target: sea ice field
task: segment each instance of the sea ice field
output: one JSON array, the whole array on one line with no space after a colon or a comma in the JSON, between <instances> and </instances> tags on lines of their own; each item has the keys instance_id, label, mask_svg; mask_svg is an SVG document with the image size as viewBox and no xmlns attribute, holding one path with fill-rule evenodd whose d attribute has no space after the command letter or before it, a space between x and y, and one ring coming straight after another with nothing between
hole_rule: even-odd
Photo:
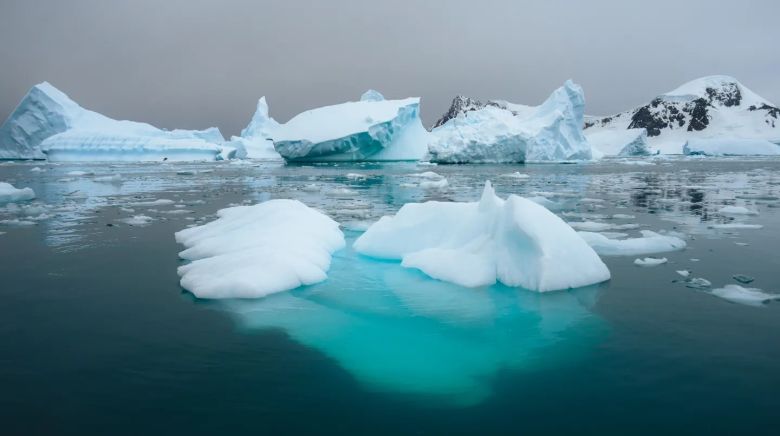
<instances>
[{"instance_id":1,"label":"sea ice field","mask_svg":"<svg viewBox=\"0 0 780 436\"><path fill-rule=\"evenodd\" d=\"M0 407L10 435L21 429L71 433L88 430L127 435L146 430L194 434L225 433L313 432L326 427L350 434L500 432L513 427L537 434L546 431L609 432L641 421L640 433L703 431L739 433L771 429L780 406L780 296L780 160L773 158L732 158L660 156L640 159L612 158L579 164L441 165L414 163L348 163L304 164L243 160L202 163L83 163L33 161L0 163L0 218ZM480 202L488 180L501 202L514 194L542 206L576 230L593 251L582 245L576 253L592 254L593 285L563 290L512 288L504 278L469 281L468 268L436 274L438 251L375 257L367 243L356 243L382 216L397 214L407 202ZM277 282L242 296L219 293L247 276L237 265L213 262L200 269L186 254L199 227L218 219L217 211L281 199L296 200L309 208L288 217L276 233L282 259L294 259L307 244L309 222L325 228L327 241L320 257L312 258L291 286ZM187 271L209 277L211 287L189 289ZM434 251L450 243L420 235ZM391 239L405 238L402 221L388 233ZM547 266L556 273L578 271L572 264ZM274 266L274 253L257 252L255 258ZM274 211L260 208L255 222Z\"/></svg>"}]
</instances>

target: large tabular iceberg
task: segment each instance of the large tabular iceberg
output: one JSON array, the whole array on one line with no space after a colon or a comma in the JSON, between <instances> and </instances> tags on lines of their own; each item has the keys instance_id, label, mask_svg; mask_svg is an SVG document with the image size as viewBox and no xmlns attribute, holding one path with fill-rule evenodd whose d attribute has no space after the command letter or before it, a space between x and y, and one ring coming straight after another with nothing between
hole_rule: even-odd
<instances>
[{"instance_id":1,"label":"large tabular iceberg","mask_svg":"<svg viewBox=\"0 0 780 436\"><path fill-rule=\"evenodd\" d=\"M115 120L81 107L66 95L45 81L32 88L0 128L0 158L11 159L41 159L78 161L91 160L123 160L140 161L163 160L214 160L221 151L222 136L216 128L199 131L180 130L166 131L144 123Z\"/></svg>"},{"instance_id":2,"label":"large tabular iceberg","mask_svg":"<svg viewBox=\"0 0 780 436\"><path fill-rule=\"evenodd\" d=\"M491 185L487 182L480 201L467 203L443 202L410 203L403 206L395 216L386 216L369 228L354 244L355 250L364 255L388 259L401 259L403 266L419 269L431 277L469 287L485 286L500 282L508 286L517 286L540 292L582 287L610 279L610 272L599 257L572 228L545 208L527 199L511 194L507 200L497 197Z\"/></svg>"},{"instance_id":3,"label":"large tabular iceberg","mask_svg":"<svg viewBox=\"0 0 780 436\"><path fill-rule=\"evenodd\" d=\"M258 101L256 111L248 126L242 131L240 137L233 136L227 145L236 148L236 158L263 159L281 159L281 156L275 151L273 141L275 134L279 127L279 123L269 116L269 109L265 97L261 97Z\"/></svg>"},{"instance_id":4,"label":"large tabular iceberg","mask_svg":"<svg viewBox=\"0 0 780 436\"><path fill-rule=\"evenodd\" d=\"M562 87L557 89L543 104L535 108L503 102L493 102L483 105L473 101L463 111L451 110L432 132L433 138L429 146L429 159L434 162L445 163L511 163L580 160L588 160L592 157L591 148L583 134L584 95L581 87L568 80ZM453 107L460 102L463 98L453 101Z\"/></svg>"},{"instance_id":5,"label":"large tabular iceberg","mask_svg":"<svg viewBox=\"0 0 780 436\"><path fill-rule=\"evenodd\" d=\"M183 230L175 234L176 240L187 248L180 253L180 257L191 262L180 267L181 286L200 298L216 299L225 298L257 298L326 280L331 261L332 253L344 247L345 243L339 224L327 216L295 200L278 199L251 206L240 206L219 210L217 220L204 225Z\"/></svg>"},{"instance_id":6,"label":"large tabular iceberg","mask_svg":"<svg viewBox=\"0 0 780 436\"><path fill-rule=\"evenodd\" d=\"M419 114L419 98L410 98L399 100L385 100L377 91L369 91L363 95L361 101L323 107L303 112L278 128L273 139L276 151L289 161L371 161L420 160L426 153L429 134L422 125Z\"/></svg>"}]
</instances>

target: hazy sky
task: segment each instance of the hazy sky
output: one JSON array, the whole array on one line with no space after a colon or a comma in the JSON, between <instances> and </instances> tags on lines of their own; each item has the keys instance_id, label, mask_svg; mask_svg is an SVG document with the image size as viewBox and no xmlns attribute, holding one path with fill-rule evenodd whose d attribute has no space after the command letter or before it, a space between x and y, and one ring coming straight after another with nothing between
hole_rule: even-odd
<instances>
[{"instance_id":1,"label":"hazy sky","mask_svg":"<svg viewBox=\"0 0 780 436\"><path fill-rule=\"evenodd\" d=\"M421 96L424 122L429 126L448 106L454 94L462 94L483 99L494 98L536 105L569 77L584 86L589 114L609 114L640 104L691 79L710 74L732 74L763 97L780 104L780 1L589 0L496 1L316 0L298 1L206 0L0 0L0 118L5 119L32 84L46 80L67 93L81 105L115 118L145 121L166 128L203 128L216 125L227 135L236 134L249 122L259 96L267 96L272 115L281 122L308 108L357 99L366 88L375 88L389 97Z\"/></svg>"}]
</instances>

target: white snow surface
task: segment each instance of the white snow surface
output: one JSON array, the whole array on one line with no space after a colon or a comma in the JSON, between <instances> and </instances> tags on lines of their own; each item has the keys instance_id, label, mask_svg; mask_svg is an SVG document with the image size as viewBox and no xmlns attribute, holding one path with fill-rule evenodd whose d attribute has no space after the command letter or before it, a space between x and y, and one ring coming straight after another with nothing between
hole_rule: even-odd
<instances>
[{"instance_id":1,"label":"white snow surface","mask_svg":"<svg viewBox=\"0 0 780 436\"><path fill-rule=\"evenodd\" d=\"M136 161L161 160L214 160L220 151L219 144L224 141L218 129L212 128L201 131L179 130L168 131L159 129L149 124L129 121L118 121L81 107L66 95L48 83L44 82L32 88L0 128L0 158L13 159L42 159L70 161L111 160Z\"/></svg>"},{"instance_id":2,"label":"white snow surface","mask_svg":"<svg viewBox=\"0 0 780 436\"><path fill-rule=\"evenodd\" d=\"M18 189L6 182L0 182L0 203L9 203L23 201L28 201L34 199L36 196L33 190L29 187Z\"/></svg>"},{"instance_id":3,"label":"white snow surface","mask_svg":"<svg viewBox=\"0 0 780 436\"><path fill-rule=\"evenodd\" d=\"M480 109L462 113L433 130L429 150L428 159L433 162L444 163L511 163L580 160L588 160L592 158L591 148L583 134L583 112L585 103L582 88L568 80L563 86L554 91L544 103L535 108L507 104L503 107L488 105Z\"/></svg>"},{"instance_id":4,"label":"white snow surface","mask_svg":"<svg viewBox=\"0 0 780 436\"><path fill-rule=\"evenodd\" d=\"M702 144L692 141L697 140L716 141L707 144L707 148L722 142L721 138L728 138L727 152L721 154L764 154L773 150L764 142L760 144L749 140L761 140L780 144L780 112L776 111L777 106L757 94L732 77L721 75L714 75L693 80L669 92L662 94L646 105L607 117L587 116L586 120L593 125L584 130L588 136L604 131L619 132L636 126L633 117L642 108L644 113L643 119L649 115L656 118L663 124L657 134L647 136L647 143L653 153L657 151L663 154L683 154L685 143ZM700 114L706 119L707 125L703 127L699 124L699 130L691 128L692 112L683 110L692 108L698 99L712 100L705 108L707 114ZM738 104L734 101L722 102L709 96L713 92L727 95L739 93L740 98Z\"/></svg>"},{"instance_id":5,"label":"white snow surface","mask_svg":"<svg viewBox=\"0 0 780 436\"><path fill-rule=\"evenodd\" d=\"M609 270L599 257L571 227L544 207L522 197L511 195L505 201L497 196L488 181L479 202L443 202L409 203L403 206L395 216L385 216L367 230L354 244L355 251L368 256L386 259L400 259L404 267L415 268L434 278L468 287L485 286L500 282L508 286L517 286L540 292L576 288L602 282L610 278Z\"/></svg>"},{"instance_id":6,"label":"white snow surface","mask_svg":"<svg viewBox=\"0 0 780 436\"><path fill-rule=\"evenodd\" d=\"M344 247L345 241L338 222L296 200L278 199L250 206L240 206L223 209L217 212L218 219L207 224L182 230L175 234L176 240L187 248L178 255L191 262L178 268L182 286L200 298L212 299L233 298L258 298L326 280L331 261L332 253Z\"/></svg>"},{"instance_id":7,"label":"white snow surface","mask_svg":"<svg viewBox=\"0 0 780 436\"><path fill-rule=\"evenodd\" d=\"M422 125L419 114L419 98L410 98L398 100L379 100L380 95L368 91L360 101L322 107L301 113L279 127L274 136L274 147L286 160L301 161L370 161L419 160L426 154L429 138L429 134Z\"/></svg>"},{"instance_id":8,"label":"white snow surface","mask_svg":"<svg viewBox=\"0 0 780 436\"><path fill-rule=\"evenodd\" d=\"M647 142L647 130L643 128L637 129L615 130L602 130L586 129L584 132L586 138L594 150L594 154L600 154L604 156L619 156L623 157L636 156L646 156L651 154Z\"/></svg>"},{"instance_id":9,"label":"white snow surface","mask_svg":"<svg viewBox=\"0 0 780 436\"><path fill-rule=\"evenodd\" d=\"M651 254L676 251L684 249L687 245L685 241L675 236L663 235L647 230L641 230L642 236L637 238L619 239L611 239L599 233L587 232L582 231L578 233L598 254L610 256L631 256Z\"/></svg>"}]
</instances>

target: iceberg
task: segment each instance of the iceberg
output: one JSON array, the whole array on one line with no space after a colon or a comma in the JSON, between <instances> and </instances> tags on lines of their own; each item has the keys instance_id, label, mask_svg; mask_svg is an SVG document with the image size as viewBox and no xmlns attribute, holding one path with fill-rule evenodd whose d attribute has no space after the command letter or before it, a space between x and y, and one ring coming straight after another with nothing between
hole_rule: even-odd
<instances>
[{"instance_id":1,"label":"iceberg","mask_svg":"<svg viewBox=\"0 0 780 436\"><path fill-rule=\"evenodd\" d=\"M684 249L687 245L685 241L675 236L663 235L647 230L641 230L642 236L637 238L619 239L611 239L604 235L597 233L581 231L579 234L598 254L610 256L634 256L676 251Z\"/></svg>"},{"instance_id":2,"label":"iceberg","mask_svg":"<svg viewBox=\"0 0 780 436\"><path fill-rule=\"evenodd\" d=\"M605 130L599 131L585 130L585 137L596 153L606 156L618 156L622 157L641 156L649 156L651 153L647 143L647 130L643 128L638 129L616 130Z\"/></svg>"},{"instance_id":3,"label":"iceberg","mask_svg":"<svg viewBox=\"0 0 780 436\"><path fill-rule=\"evenodd\" d=\"M318 108L301 113L279 127L273 139L275 149L287 161L375 161L420 160L427 151L429 132L423 127L419 114L419 98L410 98L399 100L385 100L377 91L369 91L357 102L351 102Z\"/></svg>"},{"instance_id":4,"label":"iceberg","mask_svg":"<svg viewBox=\"0 0 780 436\"><path fill-rule=\"evenodd\" d=\"M0 203L9 203L32 200L36 197L34 192L30 187L18 189L6 182L0 182Z\"/></svg>"},{"instance_id":5,"label":"iceberg","mask_svg":"<svg viewBox=\"0 0 780 436\"><path fill-rule=\"evenodd\" d=\"M717 138L703 139L700 138L696 139L690 139L683 145L683 153L686 155L731 156L766 155L780 155L780 146L767 140L759 139L725 138Z\"/></svg>"},{"instance_id":6,"label":"iceberg","mask_svg":"<svg viewBox=\"0 0 780 436\"><path fill-rule=\"evenodd\" d=\"M492 102L479 108L479 104L469 100L467 105L457 98L452 104L467 107L458 113L451 108L446 117L451 117L432 130L428 158L431 162L444 163L514 163L556 161L587 160L592 158L591 147L583 134L584 95L581 87L568 80L563 86L554 91L543 104L535 108L503 102Z\"/></svg>"},{"instance_id":7,"label":"iceberg","mask_svg":"<svg viewBox=\"0 0 780 436\"><path fill-rule=\"evenodd\" d=\"M268 105L264 96L258 101L256 110L248 126L242 130L240 137L233 136L227 145L236 148L235 158L244 158L270 160L280 160L281 156L274 150L273 138L280 124L270 117Z\"/></svg>"},{"instance_id":8,"label":"iceberg","mask_svg":"<svg viewBox=\"0 0 780 436\"><path fill-rule=\"evenodd\" d=\"M757 288L747 288L733 284L728 284L721 288L717 288L710 291L713 295L734 303L755 306L760 306L774 300L780 300L780 294L775 294L769 293Z\"/></svg>"},{"instance_id":9,"label":"iceberg","mask_svg":"<svg viewBox=\"0 0 780 436\"><path fill-rule=\"evenodd\" d=\"M344 236L339 228L339 224L327 216L295 200L277 199L250 206L241 206L223 209L217 212L218 219L212 222L180 231L175 234L176 241L187 247L178 256L191 262L178 268L182 286L199 298L210 299L235 298L258 298L326 280L333 253L345 246Z\"/></svg>"},{"instance_id":10,"label":"iceberg","mask_svg":"<svg viewBox=\"0 0 780 436\"><path fill-rule=\"evenodd\" d=\"M505 201L496 195L490 183L486 182L481 199L477 202L442 202L410 203L403 206L395 216L384 216L355 241L354 248L358 253L372 257L386 259L400 259L404 267L415 268L434 278L467 287L487 286L499 282L505 285L541 292L583 287L605 281L610 278L609 270L599 257L571 227L544 207L522 197L511 195Z\"/></svg>"},{"instance_id":11,"label":"iceberg","mask_svg":"<svg viewBox=\"0 0 780 436\"><path fill-rule=\"evenodd\" d=\"M201 131L180 130L166 131L145 123L115 120L81 107L65 94L45 81L33 87L0 128L0 159L47 159L55 161L114 161L205 160L215 160L221 150L220 145L224 140L218 129L212 128Z\"/></svg>"}]
</instances>

